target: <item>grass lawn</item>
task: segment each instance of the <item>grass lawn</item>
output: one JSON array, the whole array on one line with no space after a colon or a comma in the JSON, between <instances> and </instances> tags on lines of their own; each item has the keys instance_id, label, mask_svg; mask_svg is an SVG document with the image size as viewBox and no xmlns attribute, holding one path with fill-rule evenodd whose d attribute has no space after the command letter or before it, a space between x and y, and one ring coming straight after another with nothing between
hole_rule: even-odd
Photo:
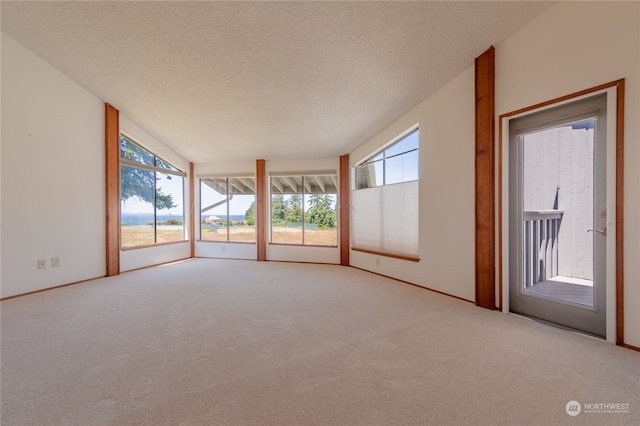
<instances>
[{"instance_id":1,"label":"grass lawn","mask_svg":"<svg viewBox=\"0 0 640 426\"><path fill-rule=\"evenodd\" d=\"M154 244L154 228L150 225L142 225L138 226L121 226L121 247L129 247ZM185 239L183 230L179 228L177 229L172 228L168 229L163 229L161 228L157 230L157 243L180 241Z\"/></svg>"},{"instance_id":2,"label":"grass lawn","mask_svg":"<svg viewBox=\"0 0 640 426\"><path fill-rule=\"evenodd\" d=\"M337 245L337 229L328 229L324 230L304 230L304 243L307 245ZM301 229L297 228L274 228L272 231L272 237L271 241L274 243L285 243L301 244L303 238Z\"/></svg>"},{"instance_id":3,"label":"grass lawn","mask_svg":"<svg viewBox=\"0 0 640 426\"><path fill-rule=\"evenodd\" d=\"M121 247L131 247L154 244L154 228L148 224L138 226L121 226ZM332 228L327 230L305 230L304 243L308 245L337 245L337 230ZM275 243L294 244L302 244L302 231L298 228L273 228L271 241ZM232 227L229 234L229 241L246 242L255 242L255 227ZM157 243L180 241L184 240L184 234L182 229L164 229L160 227L157 232ZM227 241L227 230L222 228L215 231L208 229L202 229L201 239L211 241Z\"/></svg>"},{"instance_id":4,"label":"grass lawn","mask_svg":"<svg viewBox=\"0 0 640 426\"><path fill-rule=\"evenodd\" d=\"M229 240L232 241L251 242L255 242L255 227L251 226L231 226L229 232ZM226 227L221 227L217 229L212 229L203 227L201 233L201 239L209 241L227 241L227 231Z\"/></svg>"}]
</instances>

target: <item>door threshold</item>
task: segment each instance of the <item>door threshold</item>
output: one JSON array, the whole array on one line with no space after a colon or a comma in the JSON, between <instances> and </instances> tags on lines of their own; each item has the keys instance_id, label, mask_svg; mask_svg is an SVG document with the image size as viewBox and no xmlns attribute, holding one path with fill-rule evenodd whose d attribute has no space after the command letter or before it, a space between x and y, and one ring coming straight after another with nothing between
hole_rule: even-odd
<instances>
[{"instance_id":1,"label":"door threshold","mask_svg":"<svg viewBox=\"0 0 640 426\"><path fill-rule=\"evenodd\" d=\"M560 329L567 331L587 337L600 341L606 341L606 337L598 335L556 323L520 313L514 312L509 312L509 314L529 320Z\"/></svg>"}]
</instances>

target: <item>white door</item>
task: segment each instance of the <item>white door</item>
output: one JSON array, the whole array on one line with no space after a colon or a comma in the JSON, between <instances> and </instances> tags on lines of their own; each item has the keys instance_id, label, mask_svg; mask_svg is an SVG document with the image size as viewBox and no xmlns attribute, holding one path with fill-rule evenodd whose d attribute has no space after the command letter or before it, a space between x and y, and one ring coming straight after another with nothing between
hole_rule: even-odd
<instances>
[{"instance_id":1,"label":"white door","mask_svg":"<svg viewBox=\"0 0 640 426\"><path fill-rule=\"evenodd\" d=\"M604 337L606 333L606 185L606 95L603 94L532 114L510 121L510 205L509 242L510 252L509 303L511 311Z\"/></svg>"}]
</instances>

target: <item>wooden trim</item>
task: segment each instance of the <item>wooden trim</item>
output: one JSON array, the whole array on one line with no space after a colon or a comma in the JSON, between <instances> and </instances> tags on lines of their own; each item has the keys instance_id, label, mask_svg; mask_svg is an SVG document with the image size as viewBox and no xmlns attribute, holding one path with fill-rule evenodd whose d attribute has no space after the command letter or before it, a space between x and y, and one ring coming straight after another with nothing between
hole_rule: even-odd
<instances>
[{"instance_id":1,"label":"wooden trim","mask_svg":"<svg viewBox=\"0 0 640 426\"><path fill-rule=\"evenodd\" d=\"M419 258L414 256L404 255L392 253L373 250L368 249L364 249L356 247L351 247L351 250L365 253L383 256L397 259L410 261L415 262L419 262L420 260Z\"/></svg>"},{"instance_id":2,"label":"wooden trim","mask_svg":"<svg viewBox=\"0 0 640 426\"><path fill-rule=\"evenodd\" d=\"M338 247L336 244L332 245L326 244L318 244L296 243L289 243L273 242L269 242L268 245L281 246L303 247L309 247L330 248L334 248L334 249Z\"/></svg>"},{"instance_id":3,"label":"wooden trim","mask_svg":"<svg viewBox=\"0 0 640 426\"><path fill-rule=\"evenodd\" d=\"M640 347L638 347L631 345L627 344L626 344L619 345L629 349L640 352Z\"/></svg>"},{"instance_id":4,"label":"wooden trim","mask_svg":"<svg viewBox=\"0 0 640 426\"><path fill-rule=\"evenodd\" d=\"M495 309L495 258L496 254L495 249L495 146L495 50L492 46L475 60L475 233L475 297L477 305L489 309Z\"/></svg>"},{"instance_id":5,"label":"wooden trim","mask_svg":"<svg viewBox=\"0 0 640 426\"><path fill-rule=\"evenodd\" d=\"M5 297L0 299L0 301L3 301L17 298L58 289L65 287L81 284L97 280L104 278L105 277L95 277L73 282L55 286L33 291ZM190 258L182 258L184 259L179 259L141 267L128 270L122 273L132 272L155 267L163 265L167 265L187 261L192 259ZM228 257L223 259L228 260ZM247 260L245 259L237 259L240 260Z\"/></svg>"},{"instance_id":6,"label":"wooden trim","mask_svg":"<svg viewBox=\"0 0 640 426\"><path fill-rule=\"evenodd\" d=\"M106 196L106 276L114 276L120 274L120 169L119 160L120 156L119 141L119 111L107 103L105 105L105 176L106 186L105 190Z\"/></svg>"},{"instance_id":7,"label":"wooden trim","mask_svg":"<svg viewBox=\"0 0 640 426\"><path fill-rule=\"evenodd\" d=\"M266 187L266 173L265 160L259 158L256 162L256 232L257 254L257 261L266 261L266 222L267 218Z\"/></svg>"},{"instance_id":8,"label":"wooden trim","mask_svg":"<svg viewBox=\"0 0 640 426\"><path fill-rule=\"evenodd\" d=\"M214 240L201 239L197 239L196 242L209 243L230 244L234 244L242 245L240 244L249 245L255 245L257 241L238 241L232 240L228 241Z\"/></svg>"},{"instance_id":9,"label":"wooden trim","mask_svg":"<svg viewBox=\"0 0 640 426\"><path fill-rule=\"evenodd\" d=\"M189 168L189 230L190 252L190 257L195 259L195 226L196 222L195 215L195 208L194 210L195 202L194 198L195 196L195 186L194 163L190 161Z\"/></svg>"},{"instance_id":10,"label":"wooden trim","mask_svg":"<svg viewBox=\"0 0 640 426\"><path fill-rule=\"evenodd\" d=\"M616 344L625 346L624 339L624 233L624 202L624 128L625 96L625 80L621 79L616 82L617 86L617 105L616 128Z\"/></svg>"},{"instance_id":11,"label":"wooden trim","mask_svg":"<svg viewBox=\"0 0 640 426\"><path fill-rule=\"evenodd\" d=\"M90 278L74 282L59 285L42 289L14 295L5 297L0 299L0 301L4 301L31 295L49 291L75 285L84 283L103 278L105 277L96 277L94 278Z\"/></svg>"},{"instance_id":12,"label":"wooden trim","mask_svg":"<svg viewBox=\"0 0 640 426\"><path fill-rule=\"evenodd\" d=\"M140 249L150 248L164 246L179 244L184 244L189 243L189 240L185 239L177 241L169 241L158 243L147 244L127 247L121 247L120 250L123 251L130 251Z\"/></svg>"},{"instance_id":13,"label":"wooden trim","mask_svg":"<svg viewBox=\"0 0 640 426\"><path fill-rule=\"evenodd\" d=\"M122 272L122 273L126 273L131 272L152 268L165 265L169 265L177 263L181 263L183 262L192 260L193 259L189 257L185 257L185 258L176 259L149 265L142 266L137 268L130 269Z\"/></svg>"},{"instance_id":14,"label":"wooden trim","mask_svg":"<svg viewBox=\"0 0 640 426\"><path fill-rule=\"evenodd\" d=\"M503 222L502 211L502 198L503 178L502 174L503 158L503 123L504 119L586 95L614 87L617 88L616 142L616 344L625 347L629 347L624 341L624 225L624 138L624 113L625 91L625 79L620 79L540 103L503 114L499 116L500 135L499 144L499 207L498 217L500 238L499 243L499 283L500 301L502 305L503 278L502 273L503 263L502 252L503 254L502 233Z\"/></svg>"},{"instance_id":15,"label":"wooden trim","mask_svg":"<svg viewBox=\"0 0 640 426\"><path fill-rule=\"evenodd\" d=\"M339 264L332 262L319 262L307 261L285 260L270 260L270 262L277 263L299 264L312 265L325 265L336 266L340 266ZM245 259L236 259L239 260L247 260Z\"/></svg>"},{"instance_id":16,"label":"wooden trim","mask_svg":"<svg viewBox=\"0 0 640 426\"><path fill-rule=\"evenodd\" d=\"M350 262L350 178L349 155L345 153L340 159L339 180L340 178L339 197L340 202L339 209L339 234L340 256L340 264L344 266L349 266Z\"/></svg>"},{"instance_id":17,"label":"wooden trim","mask_svg":"<svg viewBox=\"0 0 640 426\"><path fill-rule=\"evenodd\" d=\"M253 262L257 261L255 259L236 257L227 257L207 256L199 256L198 259L203 259L222 260L245 261L249 261Z\"/></svg>"},{"instance_id":18,"label":"wooden trim","mask_svg":"<svg viewBox=\"0 0 640 426\"><path fill-rule=\"evenodd\" d=\"M352 268L375 275L397 281L401 283L410 285L425 290L437 293L445 296L454 298L464 302L475 304L475 302L464 298L447 293L427 287L423 286L407 281L394 277L375 272L358 267L354 266L351 266Z\"/></svg>"},{"instance_id":19,"label":"wooden trim","mask_svg":"<svg viewBox=\"0 0 640 426\"><path fill-rule=\"evenodd\" d=\"M607 83L559 97L551 100L542 102L537 104L500 115L500 122L504 118L510 117L541 108L552 105L578 97L589 94L616 86L622 85L624 88L624 78Z\"/></svg>"}]
</instances>

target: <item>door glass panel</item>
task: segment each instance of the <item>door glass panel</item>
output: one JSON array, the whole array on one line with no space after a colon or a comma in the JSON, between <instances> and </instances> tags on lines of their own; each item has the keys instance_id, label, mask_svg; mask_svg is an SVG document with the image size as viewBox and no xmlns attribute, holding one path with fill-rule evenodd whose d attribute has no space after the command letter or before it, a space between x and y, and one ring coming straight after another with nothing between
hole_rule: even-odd
<instances>
[{"instance_id":1,"label":"door glass panel","mask_svg":"<svg viewBox=\"0 0 640 426\"><path fill-rule=\"evenodd\" d=\"M593 289L594 251L593 214L594 138L595 118L589 118L519 135L519 141L522 145L522 167L523 177L522 200L522 225L523 238L521 291L531 296L556 300L589 307L594 307L594 293Z\"/></svg>"},{"instance_id":2,"label":"door glass panel","mask_svg":"<svg viewBox=\"0 0 640 426\"><path fill-rule=\"evenodd\" d=\"M612 236L607 236L607 149L612 140L607 140L607 114L608 94L599 94L560 105L555 105L509 121L509 309L513 312L586 332L598 336L605 336L606 332L607 246Z\"/></svg>"}]
</instances>

